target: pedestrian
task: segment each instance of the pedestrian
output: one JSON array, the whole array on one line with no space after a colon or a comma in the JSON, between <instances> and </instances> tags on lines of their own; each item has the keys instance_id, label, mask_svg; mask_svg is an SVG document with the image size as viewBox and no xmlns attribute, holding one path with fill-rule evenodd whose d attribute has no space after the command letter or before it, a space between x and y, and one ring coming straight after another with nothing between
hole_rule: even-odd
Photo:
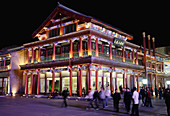
<instances>
[{"instance_id":1,"label":"pedestrian","mask_svg":"<svg viewBox=\"0 0 170 116\"><path fill-rule=\"evenodd\" d=\"M165 104L166 102L168 116L170 116L170 90L168 88L165 98Z\"/></svg>"},{"instance_id":2,"label":"pedestrian","mask_svg":"<svg viewBox=\"0 0 170 116\"><path fill-rule=\"evenodd\" d=\"M103 87L101 87L101 89L99 93L100 101L101 99L103 106L103 110L105 107L105 100L106 96L105 98L105 92Z\"/></svg>"},{"instance_id":3,"label":"pedestrian","mask_svg":"<svg viewBox=\"0 0 170 116\"><path fill-rule=\"evenodd\" d=\"M146 87L144 93L145 93L145 97L144 100L145 98L144 102L145 100L144 106L148 106L148 96L147 89Z\"/></svg>"},{"instance_id":4,"label":"pedestrian","mask_svg":"<svg viewBox=\"0 0 170 116\"><path fill-rule=\"evenodd\" d=\"M153 107L152 105L151 96L151 91L150 93L149 88L147 88L147 93L148 97L147 95L148 99L148 106Z\"/></svg>"},{"instance_id":5,"label":"pedestrian","mask_svg":"<svg viewBox=\"0 0 170 116\"><path fill-rule=\"evenodd\" d=\"M160 86L159 91L159 99L162 99L162 91Z\"/></svg>"},{"instance_id":6,"label":"pedestrian","mask_svg":"<svg viewBox=\"0 0 170 116\"><path fill-rule=\"evenodd\" d=\"M86 94L85 95L85 90L84 86L82 90L83 96L84 98Z\"/></svg>"},{"instance_id":7,"label":"pedestrian","mask_svg":"<svg viewBox=\"0 0 170 116\"><path fill-rule=\"evenodd\" d=\"M119 94L117 89L115 89L115 93L112 95L114 104L114 110L117 112L119 112L119 102L121 98L120 93Z\"/></svg>"},{"instance_id":8,"label":"pedestrian","mask_svg":"<svg viewBox=\"0 0 170 116\"><path fill-rule=\"evenodd\" d=\"M134 111L136 115L139 116L138 105L139 107L139 94L136 90L136 87L134 87L133 90L134 91L132 96L133 100L133 103L132 112L131 116L134 116Z\"/></svg>"},{"instance_id":9,"label":"pedestrian","mask_svg":"<svg viewBox=\"0 0 170 116\"><path fill-rule=\"evenodd\" d=\"M129 90L129 88L126 88L126 92L124 94L124 99L125 107L127 111L128 114L130 110L131 101L132 97L132 94Z\"/></svg>"},{"instance_id":10,"label":"pedestrian","mask_svg":"<svg viewBox=\"0 0 170 116\"><path fill-rule=\"evenodd\" d=\"M67 107L67 103L66 99L68 95L68 89L66 88L65 87L62 93L63 99L64 100L63 103L65 106L66 107ZM63 105L62 104L62 106L63 106Z\"/></svg>"},{"instance_id":11,"label":"pedestrian","mask_svg":"<svg viewBox=\"0 0 170 116\"><path fill-rule=\"evenodd\" d=\"M96 106L96 110L99 110L98 99L99 101L99 94L97 88L96 88L94 93L93 96L93 101L94 101Z\"/></svg>"},{"instance_id":12,"label":"pedestrian","mask_svg":"<svg viewBox=\"0 0 170 116\"><path fill-rule=\"evenodd\" d=\"M155 93L156 99L158 96L158 91L156 85L155 87Z\"/></svg>"},{"instance_id":13,"label":"pedestrian","mask_svg":"<svg viewBox=\"0 0 170 116\"><path fill-rule=\"evenodd\" d=\"M105 97L106 101L106 107L108 107L108 100L110 96L110 91L108 87L106 87L105 95L106 99Z\"/></svg>"},{"instance_id":14,"label":"pedestrian","mask_svg":"<svg viewBox=\"0 0 170 116\"><path fill-rule=\"evenodd\" d=\"M121 95L123 91L122 89L122 85L120 85L119 88Z\"/></svg>"},{"instance_id":15,"label":"pedestrian","mask_svg":"<svg viewBox=\"0 0 170 116\"><path fill-rule=\"evenodd\" d=\"M145 101L145 91L143 86L140 91L140 95L142 96L142 101L144 107Z\"/></svg>"},{"instance_id":16,"label":"pedestrian","mask_svg":"<svg viewBox=\"0 0 170 116\"><path fill-rule=\"evenodd\" d=\"M84 98L87 98L89 102L89 103L86 109L87 110L91 108L95 108L93 106L93 94L94 94L91 89L92 88L89 88L89 92L87 96Z\"/></svg>"}]
</instances>

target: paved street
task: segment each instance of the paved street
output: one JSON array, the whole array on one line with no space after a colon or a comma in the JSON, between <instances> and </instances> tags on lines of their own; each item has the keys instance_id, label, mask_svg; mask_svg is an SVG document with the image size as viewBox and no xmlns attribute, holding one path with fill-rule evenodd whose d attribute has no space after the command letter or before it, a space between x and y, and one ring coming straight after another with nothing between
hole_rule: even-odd
<instances>
[{"instance_id":1,"label":"paved street","mask_svg":"<svg viewBox=\"0 0 170 116\"><path fill-rule=\"evenodd\" d=\"M111 115L111 116L115 115L124 116L129 116L129 114L126 114L125 108L124 107L121 100L120 107L120 112L118 113L114 112L113 110L112 99L109 103L109 107L105 109L100 109L99 111L93 110L86 110L86 107L88 103L87 101L80 101L72 100L68 100L68 108L63 108L61 107L62 103L62 99L55 99L39 98L35 98L15 97L0 97L0 116L58 116L62 115L67 116L91 116L89 115L98 116ZM155 100L153 100L153 104L154 108L140 106L139 108L140 114L142 116L166 116L166 107L164 101L165 100L161 100L157 99Z\"/></svg>"}]
</instances>

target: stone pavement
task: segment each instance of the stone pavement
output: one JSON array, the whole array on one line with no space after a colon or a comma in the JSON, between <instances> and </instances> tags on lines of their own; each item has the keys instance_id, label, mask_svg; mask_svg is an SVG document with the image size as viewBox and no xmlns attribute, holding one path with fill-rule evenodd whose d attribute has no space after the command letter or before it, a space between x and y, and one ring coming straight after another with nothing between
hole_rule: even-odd
<instances>
[{"instance_id":1,"label":"stone pavement","mask_svg":"<svg viewBox=\"0 0 170 116\"><path fill-rule=\"evenodd\" d=\"M86 110L86 105L87 107L88 102L83 100L77 101L79 100L67 100L68 104L68 108L65 108L61 107L62 105L63 100L61 99L54 99L40 98L36 98L16 97L1 97L0 100L0 116L58 116L62 115L67 116L89 116L87 115L99 116L110 115L129 116L129 114L126 114L126 113L125 109L121 100L120 105L120 112L118 113L114 112L113 109L113 102L111 99L109 102L109 107L105 109L101 109L102 105L100 105L100 110L97 111L93 109L89 110ZM140 116L166 116L166 108L164 100L154 99L152 101L154 108L139 106L139 112Z\"/></svg>"}]
</instances>

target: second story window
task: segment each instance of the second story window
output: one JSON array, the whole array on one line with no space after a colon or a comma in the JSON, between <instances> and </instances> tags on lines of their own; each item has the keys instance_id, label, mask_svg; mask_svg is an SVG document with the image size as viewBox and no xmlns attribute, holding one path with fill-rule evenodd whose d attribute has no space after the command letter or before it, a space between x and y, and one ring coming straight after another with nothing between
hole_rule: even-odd
<instances>
[{"instance_id":1,"label":"second story window","mask_svg":"<svg viewBox=\"0 0 170 116\"><path fill-rule=\"evenodd\" d=\"M60 35L60 28L56 28L58 29L51 30L49 31L48 35L49 39L50 37L54 37Z\"/></svg>"},{"instance_id":2,"label":"second story window","mask_svg":"<svg viewBox=\"0 0 170 116\"><path fill-rule=\"evenodd\" d=\"M102 52L102 45L100 44L98 44L98 48L99 52Z\"/></svg>"},{"instance_id":3,"label":"second story window","mask_svg":"<svg viewBox=\"0 0 170 116\"><path fill-rule=\"evenodd\" d=\"M73 24L63 27L63 34L65 34L76 31L76 24Z\"/></svg>"}]
</instances>

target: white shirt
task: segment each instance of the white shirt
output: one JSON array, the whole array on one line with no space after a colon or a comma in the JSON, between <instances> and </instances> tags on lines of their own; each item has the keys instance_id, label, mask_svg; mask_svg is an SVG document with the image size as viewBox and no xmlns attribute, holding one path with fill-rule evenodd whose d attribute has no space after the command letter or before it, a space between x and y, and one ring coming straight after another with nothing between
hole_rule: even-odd
<instances>
[{"instance_id":1,"label":"white shirt","mask_svg":"<svg viewBox=\"0 0 170 116\"><path fill-rule=\"evenodd\" d=\"M136 90L135 92L134 90L132 98L134 99L134 104L139 104L139 94Z\"/></svg>"}]
</instances>

